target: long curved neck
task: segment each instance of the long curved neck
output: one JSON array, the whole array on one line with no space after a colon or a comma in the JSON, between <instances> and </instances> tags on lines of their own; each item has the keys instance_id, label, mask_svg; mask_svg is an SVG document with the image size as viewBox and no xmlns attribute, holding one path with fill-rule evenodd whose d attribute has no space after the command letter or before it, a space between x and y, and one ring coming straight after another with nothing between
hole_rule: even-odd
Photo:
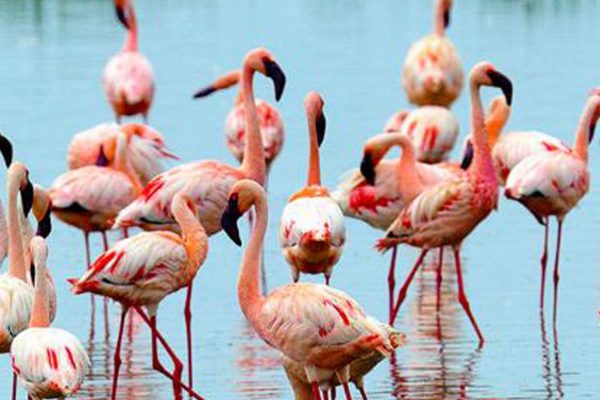
<instances>
[{"instance_id":1,"label":"long curved neck","mask_svg":"<svg viewBox=\"0 0 600 400\"><path fill-rule=\"evenodd\" d=\"M436 35L445 36L445 23L444 18L445 8L443 0L437 0L436 2L434 16L434 32Z\"/></svg>"},{"instance_id":2,"label":"long curved neck","mask_svg":"<svg viewBox=\"0 0 600 400\"><path fill-rule=\"evenodd\" d=\"M319 148L317 136L316 121L316 117L310 116L310 114L308 119L309 139L309 160L307 182L307 186L316 185L321 185L320 166L320 161Z\"/></svg>"},{"instance_id":3,"label":"long curved neck","mask_svg":"<svg viewBox=\"0 0 600 400\"><path fill-rule=\"evenodd\" d=\"M256 331L261 335L263 331L259 315L261 307L264 302L264 297L261 292L260 283L260 268L262 249L268 221L266 198L258 195L254 204L257 218L256 224L252 232L247 246L243 254L238 281L238 297L241 308L244 314Z\"/></svg>"},{"instance_id":4,"label":"long curved neck","mask_svg":"<svg viewBox=\"0 0 600 400\"><path fill-rule=\"evenodd\" d=\"M493 149L503 129L507 122L509 113L503 110L495 110L487 116L484 123L488 138L488 146Z\"/></svg>"},{"instance_id":5,"label":"long curved neck","mask_svg":"<svg viewBox=\"0 0 600 400\"><path fill-rule=\"evenodd\" d=\"M127 137L123 134L119 134L116 138L115 153L115 157L113 165L113 168L117 170L122 172L128 176L132 183L136 192L139 193L142 189L142 185L138 175L132 168L127 156Z\"/></svg>"},{"instance_id":6,"label":"long curved neck","mask_svg":"<svg viewBox=\"0 0 600 400\"><path fill-rule=\"evenodd\" d=\"M396 180L398 183L402 195L405 201L411 201L422 192L424 188L417 172L417 161L414 147L410 139L403 135L395 135L397 136L395 144L402 148L402 153L396 171Z\"/></svg>"},{"instance_id":7,"label":"long curved neck","mask_svg":"<svg viewBox=\"0 0 600 400\"><path fill-rule=\"evenodd\" d=\"M262 140L256 108L253 87L254 69L249 66L245 65L242 72L242 82L243 102L245 109L245 140L243 161L240 168L247 177L254 180L262 185L265 181L266 169Z\"/></svg>"},{"instance_id":8,"label":"long curved neck","mask_svg":"<svg viewBox=\"0 0 600 400\"><path fill-rule=\"evenodd\" d=\"M8 223L9 263L9 274L26 282L26 270L22 238L20 228L18 213L21 212L17 207L19 188L19 183L9 175L8 188Z\"/></svg>"},{"instance_id":9,"label":"long curved neck","mask_svg":"<svg viewBox=\"0 0 600 400\"><path fill-rule=\"evenodd\" d=\"M595 109L592 107L586 107L583 112L580 118L576 132L574 147L575 153L582 159L587 162L588 156L588 146L590 139L590 126L594 117Z\"/></svg>"},{"instance_id":10,"label":"long curved neck","mask_svg":"<svg viewBox=\"0 0 600 400\"><path fill-rule=\"evenodd\" d=\"M34 294L34 302L29 327L47 327L50 325L49 314L49 308L48 285L45 265L37 266L36 264L36 272Z\"/></svg>"},{"instance_id":11,"label":"long curved neck","mask_svg":"<svg viewBox=\"0 0 600 400\"><path fill-rule=\"evenodd\" d=\"M469 171L477 175L483 176L496 179L490 150L485 129L483 107L480 95L480 85L476 82L472 80L470 84L471 110L471 131L473 134L473 147L474 153L472 165Z\"/></svg>"},{"instance_id":12,"label":"long curved neck","mask_svg":"<svg viewBox=\"0 0 600 400\"><path fill-rule=\"evenodd\" d=\"M182 207L182 209L173 214L181 229L181 234L188 257L188 272L190 272L192 277L194 276L198 269L205 261L208 251L208 237L205 230L200 222L188 207Z\"/></svg>"},{"instance_id":13,"label":"long curved neck","mask_svg":"<svg viewBox=\"0 0 600 400\"><path fill-rule=\"evenodd\" d=\"M138 51L138 41L137 24L136 17L133 5L131 1L128 6L128 22L129 28L124 42L122 51L126 52L127 51Z\"/></svg>"}]
</instances>

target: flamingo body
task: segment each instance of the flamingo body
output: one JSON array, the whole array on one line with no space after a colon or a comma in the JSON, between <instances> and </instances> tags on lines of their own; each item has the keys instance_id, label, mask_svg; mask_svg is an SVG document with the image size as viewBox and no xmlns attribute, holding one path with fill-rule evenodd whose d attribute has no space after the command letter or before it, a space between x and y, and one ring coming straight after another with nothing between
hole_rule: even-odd
<instances>
[{"instance_id":1,"label":"flamingo body","mask_svg":"<svg viewBox=\"0 0 600 400\"><path fill-rule=\"evenodd\" d=\"M6 273L0 276L0 353L5 353L9 351L11 344L16 336L28 327L29 320L33 302L33 287L20 279Z\"/></svg>"}]
</instances>

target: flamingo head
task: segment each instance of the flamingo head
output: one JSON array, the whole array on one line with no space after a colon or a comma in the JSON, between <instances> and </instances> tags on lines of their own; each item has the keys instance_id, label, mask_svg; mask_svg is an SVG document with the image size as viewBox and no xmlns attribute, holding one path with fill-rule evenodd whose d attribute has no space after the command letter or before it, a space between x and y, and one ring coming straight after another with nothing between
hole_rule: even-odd
<instances>
[{"instance_id":1,"label":"flamingo head","mask_svg":"<svg viewBox=\"0 0 600 400\"><path fill-rule=\"evenodd\" d=\"M389 139L389 133L387 134L383 134L377 135L370 139L365 145L363 151L363 157L361 161L360 168L361 173L369 185L374 185L376 180L376 173L375 169L390 148Z\"/></svg>"},{"instance_id":2,"label":"flamingo head","mask_svg":"<svg viewBox=\"0 0 600 400\"><path fill-rule=\"evenodd\" d=\"M264 201L265 195L264 189L255 181L247 179L243 179L234 184L230 192L227 205L221 217L221 226L231 240L239 246L242 244L239 233L239 229L237 225L238 220L256 203L260 201Z\"/></svg>"},{"instance_id":3,"label":"flamingo head","mask_svg":"<svg viewBox=\"0 0 600 400\"><path fill-rule=\"evenodd\" d=\"M304 103L308 121L315 121L317 138L319 148L323 141L325 136L326 124L326 120L325 116L323 112L324 105L324 101L320 94L316 91L312 91L307 94Z\"/></svg>"},{"instance_id":4,"label":"flamingo head","mask_svg":"<svg viewBox=\"0 0 600 400\"><path fill-rule=\"evenodd\" d=\"M480 62L474 66L470 73L471 85L496 87L502 90L508 106L512 105L513 87L511 80L506 76L497 70L494 65L488 62Z\"/></svg>"},{"instance_id":5,"label":"flamingo head","mask_svg":"<svg viewBox=\"0 0 600 400\"><path fill-rule=\"evenodd\" d=\"M589 109L593 113L591 117L590 122L588 137L588 142L592 141L594 137L595 129L598 119L600 116L600 92L592 92L589 98L585 109Z\"/></svg>"},{"instance_id":6,"label":"flamingo head","mask_svg":"<svg viewBox=\"0 0 600 400\"><path fill-rule=\"evenodd\" d=\"M8 170L8 182L13 182L17 185L20 192L22 204L22 210L26 218L28 216L33 204L34 194L34 189L29 177L29 172L26 166L22 162L15 161L10 166Z\"/></svg>"},{"instance_id":7,"label":"flamingo head","mask_svg":"<svg viewBox=\"0 0 600 400\"><path fill-rule=\"evenodd\" d=\"M36 235L46 239L50 234L52 229L51 220L51 213L52 205L50 197L46 191L40 185L34 185L34 194L32 210L35 217L38 223Z\"/></svg>"},{"instance_id":8,"label":"flamingo head","mask_svg":"<svg viewBox=\"0 0 600 400\"><path fill-rule=\"evenodd\" d=\"M115 0L114 2L116 14L118 19L121 23L126 29L129 29L129 25L127 15L126 15L128 3L129 0Z\"/></svg>"},{"instance_id":9,"label":"flamingo head","mask_svg":"<svg viewBox=\"0 0 600 400\"><path fill-rule=\"evenodd\" d=\"M250 51L246 56L244 60L244 69L252 69L259 72L268 77L273 81L275 94L275 98L278 102L282 96L286 82L286 78L285 74L272 55L268 50L262 48L258 48Z\"/></svg>"},{"instance_id":10,"label":"flamingo head","mask_svg":"<svg viewBox=\"0 0 600 400\"><path fill-rule=\"evenodd\" d=\"M7 138L0 132L0 152L1 152L7 167L8 168L12 162L13 154L13 148L11 143L9 139Z\"/></svg>"}]
</instances>

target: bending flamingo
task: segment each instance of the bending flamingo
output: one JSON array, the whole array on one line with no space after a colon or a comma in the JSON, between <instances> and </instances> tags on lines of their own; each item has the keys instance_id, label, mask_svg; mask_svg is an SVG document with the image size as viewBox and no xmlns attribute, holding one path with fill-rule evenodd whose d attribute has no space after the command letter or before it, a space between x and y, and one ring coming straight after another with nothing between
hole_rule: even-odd
<instances>
[{"instance_id":1,"label":"bending flamingo","mask_svg":"<svg viewBox=\"0 0 600 400\"><path fill-rule=\"evenodd\" d=\"M257 99L255 104L258 118L267 170L278 155L283 147L285 136L285 132L282 117L278 110L272 105L261 99ZM240 90L236 98L233 109L228 114L225 121L225 129L226 143L229 150L239 162L243 161L245 146L246 127L245 126L245 111L243 90ZM211 94L216 91L225 89L238 84L241 78L241 71L237 70L229 73L219 78L211 85L196 92L194 98L202 98Z\"/></svg>"},{"instance_id":2,"label":"bending flamingo","mask_svg":"<svg viewBox=\"0 0 600 400\"><path fill-rule=\"evenodd\" d=\"M424 37L412 45L405 60L402 78L404 87L409 101L417 105L438 105L448 107L459 97L463 84L463 69L457 52L453 44L445 35L445 30L449 24L452 0L436 0L434 23L434 33Z\"/></svg>"},{"instance_id":3,"label":"bending flamingo","mask_svg":"<svg viewBox=\"0 0 600 400\"><path fill-rule=\"evenodd\" d=\"M104 157L110 162L115 156L118 135L122 132L128 137L127 146L127 157L130 161L131 166L138 176L142 184L146 184L155 176L163 171L162 161L166 159L179 159L167 150L163 137L157 130L147 125L136 123L129 123L121 125L113 123L104 123L78 133L74 136L69 145L67 159L69 169L75 169L90 165L95 165L102 151Z\"/></svg>"},{"instance_id":4,"label":"bending flamingo","mask_svg":"<svg viewBox=\"0 0 600 400\"><path fill-rule=\"evenodd\" d=\"M11 344L12 365L14 373L18 376L21 386L27 391L28 395L35 399L70 397L78 391L82 384L91 364L88 356L81 342L70 333L64 330L50 327L49 294L46 264L48 250L45 241L41 237L37 236L31 240L31 251L35 272L35 287L33 297L33 307L29 324L29 328L20 333Z\"/></svg>"},{"instance_id":5,"label":"bending flamingo","mask_svg":"<svg viewBox=\"0 0 600 400\"><path fill-rule=\"evenodd\" d=\"M280 287L266 297L261 294L259 279L262 248L267 227L268 211L265 189L252 180L242 180L234 185L229 196L228 205L222 216L223 229L236 244L241 245L237 224L237 220L254 205L257 220L242 259L238 284L238 297L243 313L258 334L270 345L303 367L311 384L314 399L320 399L319 389L328 390L330 381L336 374L344 386L347 400L351 398L348 385L349 364L373 351L388 355L392 353L399 343L401 335L388 326L367 315L358 303L344 293L325 285L296 283Z\"/></svg>"},{"instance_id":6,"label":"bending flamingo","mask_svg":"<svg viewBox=\"0 0 600 400\"><path fill-rule=\"evenodd\" d=\"M345 228L343 215L338 205L331 197L327 188L321 185L319 151L325 135L326 121L323 112L324 101L317 92L309 92L305 99L305 108L308 122L309 140L309 164L307 182L306 186L291 196L282 213L279 232L279 240L286 260L290 266L294 282L298 282L300 272L311 274L323 274L328 285L334 267L341 255L345 241Z\"/></svg>"},{"instance_id":7,"label":"bending flamingo","mask_svg":"<svg viewBox=\"0 0 600 400\"><path fill-rule=\"evenodd\" d=\"M506 184L505 193L506 197L517 201L524 205L545 228L543 252L541 262L541 274L540 307L543 307L548 238L549 221L550 217L556 217L558 224L557 240L554 269L554 321L556 321L558 283L559 279L559 260L562 235L562 226L566 216L588 192L590 176L588 166L588 144L592 139L596 123L600 115L600 96L593 95L588 99L580 120L575 135L575 142L573 148L558 147L535 153L523 159L509 173Z\"/></svg>"},{"instance_id":8,"label":"bending flamingo","mask_svg":"<svg viewBox=\"0 0 600 400\"><path fill-rule=\"evenodd\" d=\"M471 128L473 139L473 161L466 173L456 178L436 185L424 191L402 210L395 222L390 226L385 237L377 242L377 249L385 250L398 244L405 243L422 249L419 257L399 292L392 317L393 322L405 297L409 286L414 276L430 249L445 246L452 246L454 251L458 286L458 299L474 327L481 345L484 339L473 315L464 289L460 257L460 246L463 240L496 208L498 197L497 181L485 130L483 108L480 96L480 86L500 87L510 106L512 98L512 85L509 79L499 72L489 63L483 62L476 65L470 72Z\"/></svg>"},{"instance_id":9,"label":"bending flamingo","mask_svg":"<svg viewBox=\"0 0 600 400\"><path fill-rule=\"evenodd\" d=\"M116 116L117 123L121 121L122 116L131 116L142 114L145 122L148 118L148 113L152 103L154 92L154 79L151 64L138 50L137 24L132 0L115 0L117 15L122 23L128 31L122 50L109 60L104 70L102 79L105 92Z\"/></svg>"},{"instance_id":10,"label":"bending flamingo","mask_svg":"<svg viewBox=\"0 0 600 400\"><path fill-rule=\"evenodd\" d=\"M181 229L181 236L167 231L141 233L133 237L122 240L100 256L79 280L73 279L69 281L73 284L72 291L76 294L88 292L108 297L123 304L117 346L115 350L112 400L116 399L119 369L121 363L120 354L125 318L129 309L133 307L149 325L152 331L152 346L153 368L173 380L175 397L181 400L181 387L195 398L200 398L191 388L181 383L182 364L168 344L160 337L156 324L156 315L159 303L168 295L190 285L200 267L204 263L208 250L208 237L202 225L198 222L196 207L192 199L187 194L180 192L174 196L171 206L172 212ZM169 373L162 365L158 358L157 340L161 340L175 366L173 373ZM147 308L148 317L140 308ZM189 295L186 302L190 301Z\"/></svg>"}]
</instances>

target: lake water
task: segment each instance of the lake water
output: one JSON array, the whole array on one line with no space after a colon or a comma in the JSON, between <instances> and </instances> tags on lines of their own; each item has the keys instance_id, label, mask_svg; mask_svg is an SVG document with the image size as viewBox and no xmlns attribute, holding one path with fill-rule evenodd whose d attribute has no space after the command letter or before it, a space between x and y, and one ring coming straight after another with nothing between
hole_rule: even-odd
<instances>
[{"instance_id":1,"label":"lake water","mask_svg":"<svg viewBox=\"0 0 600 400\"><path fill-rule=\"evenodd\" d=\"M429 1L291 0L284 1L148 0L137 2L141 48L156 68L157 94L150 121L165 134L170 147L185 161L213 158L235 163L224 146L222 125L235 95L233 90L202 101L191 101L191 94L221 73L239 66L246 51L260 45L271 49L288 75L288 86L280 106L287 130L286 146L272 169L269 198L271 215L265 255L270 289L288 282L291 278L277 242L278 219L287 197L305 182L307 139L302 99L309 90L319 90L325 99L329 130L322 149L323 177L331 188L343 172L358 165L363 141L380 130L389 115L407 104L400 86L401 65L410 43L430 30L432 13ZM467 293L487 341L479 351L473 331L456 301L451 259L447 259L441 313L436 313L433 269L427 268L416 279L397 326L408 335L409 343L397 352L395 363L384 361L366 378L370 399L538 398L596 398L600 388L599 363L600 249L596 244L600 233L598 143L591 144L592 191L566 221L557 331L552 330L550 289L544 322L538 308L539 260L543 230L520 205L502 199L499 209L464 244ZM17 158L29 164L32 179L46 186L65 169L66 146L75 132L113 118L101 90L100 77L105 61L120 48L124 34L109 0L13 1L0 1L0 128L13 140ZM490 59L515 82L515 99L509 129L540 129L570 142L589 88L600 84L599 22L600 2L589 0L456 0L449 34L459 50L466 70L479 60ZM208 399L288 399L292 396L276 353L258 340L238 308L235 287L241 252L222 234L211 239L210 254L196 280L193 300L195 381L198 391ZM70 330L84 342L93 360L93 371L77 399L108 399L119 307L111 303L108 311L109 329L104 326L100 301L92 336L88 296L71 296L65 279L82 274L85 266L82 234L57 222L50 243L50 265L59 290L59 308L55 325ZM344 254L333 275L332 283L355 297L369 313L383 320L387 319L387 259L371 249L380 233L357 221L347 221L348 240ZM148 330L134 318L124 343L120 399L172 399L171 383L151 370ZM186 357L182 313L184 292L168 297L159 310L159 325L180 355ZM8 356L0 356L0 392L8 395L10 379ZM468 99L464 95L454 106L464 135L468 126ZM404 248L400 253L398 272L400 280L417 254ZM261 78L256 80L260 96L272 101L271 83ZM94 255L100 251L101 238L94 236ZM321 277L303 279L321 283Z\"/></svg>"}]
</instances>

